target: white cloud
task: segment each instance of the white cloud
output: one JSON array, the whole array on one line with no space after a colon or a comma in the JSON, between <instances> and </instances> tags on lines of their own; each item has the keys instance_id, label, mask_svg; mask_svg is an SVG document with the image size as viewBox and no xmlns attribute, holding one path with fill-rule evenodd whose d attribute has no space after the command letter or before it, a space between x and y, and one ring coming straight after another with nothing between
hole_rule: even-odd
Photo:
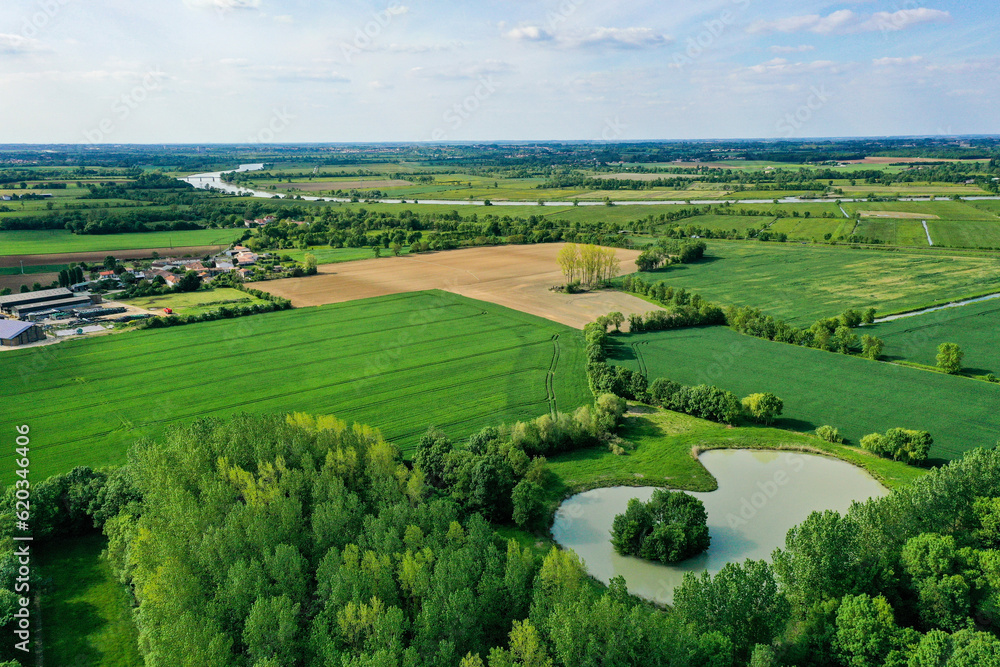
<instances>
[{"instance_id":1,"label":"white cloud","mask_svg":"<svg viewBox=\"0 0 1000 667\"><path fill-rule=\"evenodd\" d=\"M789 74L810 73L822 71L828 71L834 73L839 73L845 67L840 63L828 60L818 60L810 62L792 62L784 58L775 58L764 63L746 68L751 72L758 74Z\"/></svg>"},{"instance_id":2,"label":"white cloud","mask_svg":"<svg viewBox=\"0 0 1000 667\"><path fill-rule=\"evenodd\" d=\"M905 29L911 26L926 23L938 23L950 21L951 17L950 12L925 8L916 8L914 9L905 9L894 12L878 12L860 26L862 31L897 31Z\"/></svg>"},{"instance_id":3,"label":"white cloud","mask_svg":"<svg viewBox=\"0 0 1000 667\"><path fill-rule=\"evenodd\" d=\"M17 55L41 50L40 43L36 40L27 38L20 35L0 33L0 55Z\"/></svg>"},{"instance_id":4,"label":"white cloud","mask_svg":"<svg viewBox=\"0 0 1000 667\"><path fill-rule=\"evenodd\" d=\"M667 37L648 28L621 28L599 27L584 35L579 40L579 44L584 46L597 45L602 45L629 48L640 48L664 45L670 41Z\"/></svg>"},{"instance_id":5,"label":"white cloud","mask_svg":"<svg viewBox=\"0 0 1000 667\"><path fill-rule=\"evenodd\" d=\"M220 11L229 11L251 9L258 9L261 5L263 0L182 0L187 7L195 9L214 9Z\"/></svg>"},{"instance_id":6,"label":"white cloud","mask_svg":"<svg viewBox=\"0 0 1000 667\"><path fill-rule=\"evenodd\" d=\"M490 59L478 64L441 69L432 71L424 67L414 67L409 70L409 76L446 81L477 80L495 74L511 73L514 69L511 64L500 60Z\"/></svg>"},{"instance_id":7,"label":"white cloud","mask_svg":"<svg viewBox=\"0 0 1000 667\"><path fill-rule=\"evenodd\" d=\"M502 33L506 39L525 42L550 43L562 48L575 48L604 47L630 49L653 48L670 43L672 39L649 28L639 27L618 28L614 27L596 27L587 31L568 34L555 34L548 30L536 25L522 25Z\"/></svg>"},{"instance_id":8,"label":"white cloud","mask_svg":"<svg viewBox=\"0 0 1000 667\"><path fill-rule=\"evenodd\" d=\"M770 52L776 54L781 54L802 53L815 50L815 47L811 45L787 46L774 45L768 48Z\"/></svg>"},{"instance_id":9,"label":"white cloud","mask_svg":"<svg viewBox=\"0 0 1000 667\"><path fill-rule=\"evenodd\" d=\"M262 81L272 81L282 83L349 83L351 79L335 71L330 71L323 67L283 66L262 66L253 68L253 78Z\"/></svg>"},{"instance_id":10,"label":"white cloud","mask_svg":"<svg viewBox=\"0 0 1000 667\"><path fill-rule=\"evenodd\" d=\"M899 57L884 57L873 60L873 64L877 66L884 67L900 65L907 65L920 63L924 60L922 56L912 56L907 58Z\"/></svg>"},{"instance_id":11,"label":"white cloud","mask_svg":"<svg viewBox=\"0 0 1000 667\"><path fill-rule=\"evenodd\" d=\"M533 25L519 26L503 34L505 38L517 41L548 41L553 39L553 35L547 30L541 27Z\"/></svg>"},{"instance_id":12,"label":"white cloud","mask_svg":"<svg viewBox=\"0 0 1000 667\"><path fill-rule=\"evenodd\" d=\"M952 18L949 12L925 8L899 10L895 12L878 12L869 16L863 16L847 9L836 11L826 16L815 14L787 17L771 21L757 20L747 28L747 33L756 34L810 32L821 34L837 34L882 31L899 31L918 24L946 22Z\"/></svg>"}]
</instances>

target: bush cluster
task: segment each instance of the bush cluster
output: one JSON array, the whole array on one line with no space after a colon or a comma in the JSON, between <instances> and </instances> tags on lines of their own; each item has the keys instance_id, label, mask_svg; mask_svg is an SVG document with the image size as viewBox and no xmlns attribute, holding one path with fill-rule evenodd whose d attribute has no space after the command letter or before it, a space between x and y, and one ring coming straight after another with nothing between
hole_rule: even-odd
<instances>
[{"instance_id":1,"label":"bush cluster","mask_svg":"<svg viewBox=\"0 0 1000 667\"><path fill-rule=\"evenodd\" d=\"M707 550L710 544L706 510L702 501L686 493L656 489L647 504L635 498L629 501L626 511L614 518L612 533L612 544L618 554L634 556L669 564L690 558Z\"/></svg>"},{"instance_id":2,"label":"bush cluster","mask_svg":"<svg viewBox=\"0 0 1000 667\"><path fill-rule=\"evenodd\" d=\"M862 448L881 457L903 462L912 465L918 465L923 463L927 460L930 448L934 440L928 432L901 428L893 428L882 434L875 433L864 436L860 442Z\"/></svg>"}]
</instances>

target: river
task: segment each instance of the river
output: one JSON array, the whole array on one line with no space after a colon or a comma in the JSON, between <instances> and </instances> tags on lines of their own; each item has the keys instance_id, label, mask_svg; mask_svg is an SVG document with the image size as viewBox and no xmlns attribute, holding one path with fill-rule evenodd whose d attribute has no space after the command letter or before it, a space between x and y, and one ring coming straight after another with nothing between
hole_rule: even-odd
<instances>
[{"instance_id":1,"label":"river","mask_svg":"<svg viewBox=\"0 0 1000 667\"><path fill-rule=\"evenodd\" d=\"M865 471L845 462L827 457L789 452L738 450L713 450L702 454L699 459L718 481L719 490L707 493L691 493L705 503L712 542L706 554L670 566L616 554L609 539L614 515L624 512L631 497L648 501L655 489L650 487L616 487L592 490L571 497L560 506L552 530L556 542L564 548L574 550L581 558L590 574L606 584L616 575L624 575L631 593L668 605L685 573L718 572L726 563L754 559L768 559L775 548L782 547L788 530L803 521L811 512L830 509L844 513L853 502L886 495L888 491Z\"/></svg>"},{"instance_id":2,"label":"river","mask_svg":"<svg viewBox=\"0 0 1000 667\"><path fill-rule=\"evenodd\" d=\"M180 179L202 189L214 189L233 194L241 194L259 198L285 198L289 196L281 193L254 190L235 186L225 182L221 178L222 172L199 173ZM775 199L756 199L734 200L714 199L714 200L614 200L614 206L694 205L745 204L771 204ZM605 202L576 200L563 201L520 201L491 200L491 206L548 206L563 207L576 205L583 206L606 206ZM445 200L419 199L419 204L433 205L486 206L485 201L452 199ZM834 201L829 199L802 199L795 196L777 199L778 203L820 203ZM303 201L325 201L346 203L352 201L347 198L323 197L299 195ZM379 203L395 204L418 203L415 199L398 199L387 198L375 200ZM233 170L237 172L263 170L264 164L245 164ZM1000 196L978 196L962 198L968 200L1000 199ZM840 198L840 203L867 202L867 199L848 199ZM900 198L899 201L932 201L928 198ZM544 189L538 192L543 195Z\"/></svg>"}]
</instances>

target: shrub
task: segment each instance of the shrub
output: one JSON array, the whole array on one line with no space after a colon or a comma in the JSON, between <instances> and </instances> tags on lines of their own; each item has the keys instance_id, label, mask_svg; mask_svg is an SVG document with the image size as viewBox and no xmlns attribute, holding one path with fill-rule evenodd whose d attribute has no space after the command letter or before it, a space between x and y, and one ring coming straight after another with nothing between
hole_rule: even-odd
<instances>
[{"instance_id":1,"label":"shrub","mask_svg":"<svg viewBox=\"0 0 1000 667\"><path fill-rule=\"evenodd\" d=\"M770 424L782 413L783 407L783 400L770 393L756 393L748 396L742 400L742 406L753 420L765 424Z\"/></svg>"},{"instance_id":2,"label":"shrub","mask_svg":"<svg viewBox=\"0 0 1000 667\"><path fill-rule=\"evenodd\" d=\"M689 558L705 551L711 542L707 524L707 513L702 502L693 496L684 493L657 489L648 503L644 503L637 499L630 500L626 512L615 517L612 532L612 543L618 554L636 556L665 563L673 563Z\"/></svg>"},{"instance_id":3,"label":"shrub","mask_svg":"<svg viewBox=\"0 0 1000 667\"><path fill-rule=\"evenodd\" d=\"M884 458L888 458L912 465L917 465L926 461L933 440L929 432L899 428L894 428L887 431L884 435L875 433L864 436L860 443L862 448Z\"/></svg>"},{"instance_id":4,"label":"shrub","mask_svg":"<svg viewBox=\"0 0 1000 667\"><path fill-rule=\"evenodd\" d=\"M828 442L836 444L841 444L844 439L840 436L837 428L828 425L824 425L817 428L815 432L818 437Z\"/></svg>"}]
</instances>

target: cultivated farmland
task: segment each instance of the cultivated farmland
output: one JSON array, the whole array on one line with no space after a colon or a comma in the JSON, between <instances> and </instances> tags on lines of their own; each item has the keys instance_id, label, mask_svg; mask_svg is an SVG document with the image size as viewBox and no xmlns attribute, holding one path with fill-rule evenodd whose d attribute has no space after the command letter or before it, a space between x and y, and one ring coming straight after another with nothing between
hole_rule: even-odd
<instances>
[{"instance_id":1,"label":"cultivated farmland","mask_svg":"<svg viewBox=\"0 0 1000 667\"><path fill-rule=\"evenodd\" d=\"M723 326L691 329L614 337L613 362L646 372L649 378L664 377L686 384L713 384L743 396L756 392L771 392L784 399L784 413L776 426L806 432L826 423L834 426L856 446L861 436L898 426L929 431L935 439L931 458L950 460L975 447L993 447L1000 427L1000 386L928 371L743 336Z\"/></svg>"},{"instance_id":2,"label":"cultivated farmland","mask_svg":"<svg viewBox=\"0 0 1000 667\"><path fill-rule=\"evenodd\" d=\"M616 291L601 291L569 295L550 291L551 287L566 283L555 258L564 244L540 244L523 246L483 247L320 266L320 276L272 281L261 285L267 292L289 299L297 306L310 306L419 290L440 289L512 308L581 329L598 316L615 310L626 314L647 312L656 308L647 302ZM623 272L634 271L637 251L617 250Z\"/></svg>"},{"instance_id":3,"label":"cultivated farmland","mask_svg":"<svg viewBox=\"0 0 1000 667\"><path fill-rule=\"evenodd\" d=\"M141 436L156 436L171 424L247 411L253 413L303 411L381 425L386 436L407 451L431 424L459 438L487 425L538 416L554 409L568 411L591 400L583 370L583 338L573 329L502 307L441 292L425 292L157 330L137 332L4 353L0 367L0 405L32 428L32 472L39 480L77 465L99 466L122 463L128 446ZM6 484L14 478L12 470L3 477Z\"/></svg>"},{"instance_id":4,"label":"cultivated farmland","mask_svg":"<svg viewBox=\"0 0 1000 667\"><path fill-rule=\"evenodd\" d=\"M678 265L643 275L646 280L661 281L676 288L682 287L722 304L750 305L799 325L807 325L819 318L837 315L846 309L872 306L885 313L920 307L928 303L980 294L992 289L1000 292L1000 259L991 257L971 257L953 254L911 253L774 243L709 241L705 261L693 264Z\"/></svg>"},{"instance_id":5,"label":"cultivated farmland","mask_svg":"<svg viewBox=\"0 0 1000 667\"><path fill-rule=\"evenodd\" d=\"M0 257L22 255L49 255L69 253L110 252L123 250L159 249L163 255L164 249L211 246L227 246L242 234L244 230L230 229L207 229L201 230L115 234L96 234L78 235L62 230L0 231Z\"/></svg>"},{"instance_id":6,"label":"cultivated farmland","mask_svg":"<svg viewBox=\"0 0 1000 667\"><path fill-rule=\"evenodd\" d=\"M1000 298L953 308L948 308L916 316L903 318L864 328L864 331L883 339L886 344L884 353L887 358L904 360L931 366L935 365L938 344L945 342L957 343L965 353L963 364L970 373L984 375L990 373L1000 376L1000 347L997 343L997 334L1000 330Z\"/></svg>"}]
</instances>

